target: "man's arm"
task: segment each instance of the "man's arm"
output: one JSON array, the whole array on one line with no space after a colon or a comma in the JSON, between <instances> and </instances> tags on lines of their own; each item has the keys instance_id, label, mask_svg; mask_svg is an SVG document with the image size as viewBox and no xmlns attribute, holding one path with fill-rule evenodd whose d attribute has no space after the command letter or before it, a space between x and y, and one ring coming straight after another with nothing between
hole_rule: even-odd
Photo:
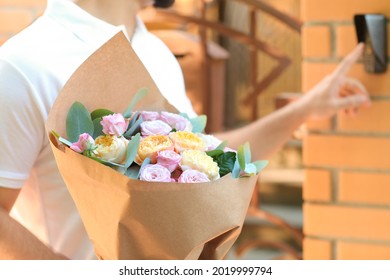
<instances>
[{"instance_id":1,"label":"man's arm","mask_svg":"<svg viewBox=\"0 0 390 280\"><path fill-rule=\"evenodd\" d=\"M369 97L365 88L359 81L345 77L350 68L358 59L362 53L364 45L360 43L338 66L330 75L326 77L312 89L301 98L294 102L244 127L230 131L217 134L216 136L221 139L227 139L229 142L229 147L236 148L247 141L251 144L251 148L254 158L259 159L263 159L267 158L284 145L291 137L294 130L298 128L301 124L310 119L318 119L331 117L340 110L345 110L353 116L361 105L370 105Z\"/></svg>"},{"instance_id":2,"label":"man's arm","mask_svg":"<svg viewBox=\"0 0 390 280\"><path fill-rule=\"evenodd\" d=\"M63 256L55 253L24 227L12 218L9 213L20 191L16 189L11 189L0 187L0 259L35 259L39 260L48 259L67 259Z\"/></svg>"}]
</instances>

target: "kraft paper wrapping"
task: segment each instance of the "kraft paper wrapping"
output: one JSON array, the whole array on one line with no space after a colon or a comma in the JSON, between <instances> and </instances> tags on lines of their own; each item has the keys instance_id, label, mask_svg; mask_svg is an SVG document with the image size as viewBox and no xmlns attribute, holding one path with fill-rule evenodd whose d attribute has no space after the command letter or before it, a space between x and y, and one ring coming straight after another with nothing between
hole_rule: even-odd
<instances>
[{"instance_id":1,"label":"kraft paper wrapping","mask_svg":"<svg viewBox=\"0 0 390 280\"><path fill-rule=\"evenodd\" d=\"M74 101L80 101L91 111L98 108L106 108L116 112L123 112L132 99L133 94L143 87L149 88L149 94L138 104L136 109L177 112L162 96L147 71L134 52L123 33L119 33L88 58L75 72L61 91L51 110L46 127L50 137L51 146L59 169L78 210L99 259L222 259L234 243L241 231L257 177L235 179L229 174L218 180L208 183L191 184L171 183L153 183L130 179L114 170L62 146L50 132L53 130L66 137L66 115Z\"/></svg>"}]
</instances>

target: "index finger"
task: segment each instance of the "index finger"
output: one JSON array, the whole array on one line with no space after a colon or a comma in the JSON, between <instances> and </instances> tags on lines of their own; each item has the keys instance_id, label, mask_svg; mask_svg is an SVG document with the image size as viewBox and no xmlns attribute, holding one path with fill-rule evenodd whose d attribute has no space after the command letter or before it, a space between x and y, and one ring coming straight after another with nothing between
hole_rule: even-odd
<instances>
[{"instance_id":1,"label":"index finger","mask_svg":"<svg viewBox=\"0 0 390 280\"><path fill-rule=\"evenodd\" d=\"M349 71L351 67L361 56L363 52L364 47L364 43L359 43L341 62L338 66L333 73L336 75L344 75Z\"/></svg>"}]
</instances>

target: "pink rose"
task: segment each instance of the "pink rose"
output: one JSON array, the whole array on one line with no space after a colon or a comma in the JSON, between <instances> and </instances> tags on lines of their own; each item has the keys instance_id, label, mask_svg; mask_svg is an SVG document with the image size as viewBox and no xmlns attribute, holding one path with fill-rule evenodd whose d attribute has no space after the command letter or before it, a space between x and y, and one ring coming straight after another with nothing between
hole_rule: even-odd
<instances>
[{"instance_id":1,"label":"pink rose","mask_svg":"<svg viewBox=\"0 0 390 280\"><path fill-rule=\"evenodd\" d=\"M141 112L141 116L144 122L145 121L153 121L158 119L159 118L159 114L158 112L150 111L143 111Z\"/></svg>"},{"instance_id":2,"label":"pink rose","mask_svg":"<svg viewBox=\"0 0 390 280\"><path fill-rule=\"evenodd\" d=\"M140 176L140 180L144 181L157 182L172 182L171 176L171 172L168 169L161 165L157 164L148 164L141 169Z\"/></svg>"},{"instance_id":3,"label":"pink rose","mask_svg":"<svg viewBox=\"0 0 390 280\"><path fill-rule=\"evenodd\" d=\"M103 117L101 122L99 123L102 125L103 129L103 133L107 135L114 135L118 137L122 136L126 130L128 125L122 114L116 113L114 114L108 115Z\"/></svg>"},{"instance_id":4,"label":"pink rose","mask_svg":"<svg viewBox=\"0 0 390 280\"><path fill-rule=\"evenodd\" d=\"M181 183L197 183L210 182L209 178L208 177L205 173L195 170L191 169L187 169L189 170L185 170L178 179L178 182Z\"/></svg>"},{"instance_id":5,"label":"pink rose","mask_svg":"<svg viewBox=\"0 0 390 280\"><path fill-rule=\"evenodd\" d=\"M163 166L167 168L170 172L172 172L177 169L181 160L181 156L175 152L171 150L162 150L164 151L159 151L156 158L158 164Z\"/></svg>"},{"instance_id":6,"label":"pink rose","mask_svg":"<svg viewBox=\"0 0 390 280\"><path fill-rule=\"evenodd\" d=\"M79 136L79 140L71 145L70 148L71 149L76 152L78 153L82 153L86 150L92 149L95 145L94 139L87 133L84 133Z\"/></svg>"},{"instance_id":7,"label":"pink rose","mask_svg":"<svg viewBox=\"0 0 390 280\"><path fill-rule=\"evenodd\" d=\"M192 126L191 122L187 119L177 114L166 112L161 112L159 119L163 121L178 131L192 131Z\"/></svg>"},{"instance_id":8,"label":"pink rose","mask_svg":"<svg viewBox=\"0 0 390 280\"><path fill-rule=\"evenodd\" d=\"M141 132L142 136L161 135L168 135L172 130L172 129L169 125L164 122L160 120L155 120L153 121L145 121L140 125L141 129Z\"/></svg>"}]
</instances>

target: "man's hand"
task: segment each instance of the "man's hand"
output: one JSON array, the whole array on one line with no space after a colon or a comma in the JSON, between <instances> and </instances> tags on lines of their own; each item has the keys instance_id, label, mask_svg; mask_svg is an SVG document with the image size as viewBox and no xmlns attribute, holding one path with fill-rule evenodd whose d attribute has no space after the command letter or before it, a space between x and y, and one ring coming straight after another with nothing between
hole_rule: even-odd
<instances>
[{"instance_id":1,"label":"man's hand","mask_svg":"<svg viewBox=\"0 0 390 280\"><path fill-rule=\"evenodd\" d=\"M306 94L302 98L301 103L308 115L307 115L309 119L319 119L331 117L340 110L344 110L348 114L355 115L359 107L364 106L368 106L371 104L368 93L364 86L356 79L348 78L346 75L352 66L359 58L362 54L365 45L361 42L349 55L345 57L335 70L331 74L327 76Z\"/></svg>"}]
</instances>

